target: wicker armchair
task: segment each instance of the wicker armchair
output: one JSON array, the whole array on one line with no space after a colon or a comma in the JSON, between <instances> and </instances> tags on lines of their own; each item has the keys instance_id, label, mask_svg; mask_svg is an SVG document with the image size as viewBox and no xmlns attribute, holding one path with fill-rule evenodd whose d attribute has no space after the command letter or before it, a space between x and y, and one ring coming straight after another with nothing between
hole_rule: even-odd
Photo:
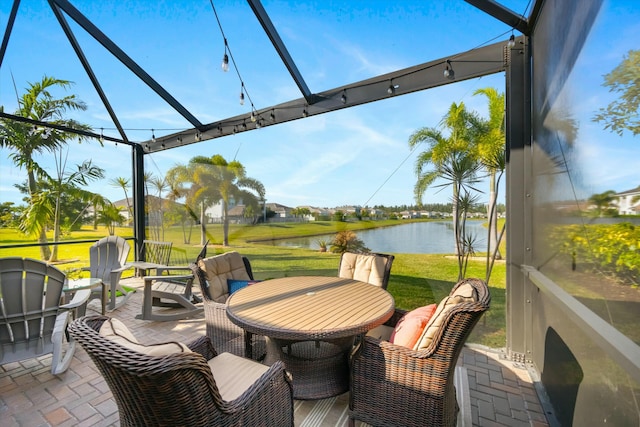
<instances>
[{"instance_id":1,"label":"wicker armchair","mask_svg":"<svg viewBox=\"0 0 640 427\"><path fill-rule=\"evenodd\" d=\"M250 280L254 279L250 261L245 257L234 251L207 258L199 259L196 264L190 264L200 286L204 305L207 335L211 340L215 348L222 352L228 352L236 355L248 357L260 361L266 353L266 342L264 337L254 335L245 331L230 321L226 312L226 300L229 295L227 284L227 279Z\"/></svg>"},{"instance_id":2,"label":"wicker armchair","mask_svg":"<svg viewBox=\"0 0 640 427\"><path fill-rule=\"evenodd\" d=\"M102 325L111 318L103 316L88 316L75 320L69 327L69 332L88 353L104 377L118 406L121 426L256 426L260 425L279 426L293 426L293 402L291 382L281 361L270 367L226 353L218 355L207 337L202 337L187 345L191 351L174 352L160 356L147 355L116 343L99 333ZM225 371L215 371L215 359L225 359ZM238 381L248 381L247 388L238 390ZM237 369L228 367L237 365Z\"/></svg>"},{"instance_id":3,"label":"wicker armchair","mask_svg":"<svg viewBox=\"0 0 640 427\"><path fill-rule=\"evenodd\" d=\"M350 427L357 419L373 426L455 426L458 410L453 380L455 366L465 341L482 314L489 308L490 296L487 285L480 279L465 279L454 286L449 297L442 301L438 307L449 307L437 312L425 329L422 340L432 324L435 328L430 330L428 344L418 351L369 336L364 337L353 355L351 377L350 414ZM458 289L467 289L472 288L473 297L461 303L454 299ZM397 309L395 315L386 323L390 326L395 326L405 312ZM437 323L433 320L441 312Z\"/></svg>"}]
</instances>

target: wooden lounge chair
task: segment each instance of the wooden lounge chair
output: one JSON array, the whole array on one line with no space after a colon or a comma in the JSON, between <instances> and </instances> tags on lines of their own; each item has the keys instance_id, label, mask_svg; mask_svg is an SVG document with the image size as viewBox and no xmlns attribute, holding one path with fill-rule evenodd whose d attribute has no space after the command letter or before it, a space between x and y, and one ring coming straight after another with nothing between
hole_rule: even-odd
<instances>
[{"instance_id":1,"label":"wooden lounge chair","mask_svg":"<svg viewBox=\"0 0 640 427\"><path fill-rule=\"evenodd\" d=\"M108 300L107 309L111 311L125 304L133 292L125 290L119 283L123 272L130 268L126 261L130 251L130 246L124 238L117 236L109 236L99 240L90 247L90 266L81 269L90 272L90 277L101 279L106 285L108 289ZM97 289L92 293L91 298L102 298L102 294L101 289ZM118 291L122 296L117 300Z\"/></svg>"},{"instance_id":2,"label":"wooden lounge chair","mask_svg":"<svg viewBox=\"0 0 640 427\"><path fill-rule=\"evenodd\" d=\"M483 313L489 308L490 296L487 285L480 279L465 279L458 283L439 305L412 348L390 343L385 337L377 338L370 335L365 336L357 347L352 359L349 413L351 427L357 419L373 426L455 426L458 410L454 385L454 372L458 357L468 336ZM395 314L386 324L390 333L406 312L397 309Z\"/></svg>"},{"instance_id":3,"label":"wooden lounge chair","mask_svg":"<svg viewBox=\"0 0 640 427\"><path fill-rule=\"evenodd\" d=\"M113 395L118 407L121 426L293 426L293 401L291 380L280 361L269 367L257 362L227 353L217 353L206 335L187 345L176 342L147 345L141 344L121 322L104 316L88 316L75 320L69 327L69 333L87 352L102 374Z\"/></svg>"},{"instance_id":4,"label":"wooden lounge chair","mask_svg":"<svg viewBox=\"0 0 640 427\"><path fill-rule=\"evenodd\" d=\"M155 270L155 274L160 275L169 266L171 257L172 247L172 242L164 241L160 241L144 240L137 260L128 264L130 266L136 269L138 276L143 277L147 275L150 270Z\"/></svg>"},{"instance_id":5,"label":"wooden lounge chair","mask_svg":"<svg viewBox=\"0 0 640 427\"><path fill-rule=\"evenodd\" d=\"M369 253L363 254L346 252L342 254L340 262L338 276L342 278L347 278L367 282L385 289L387 288L394 256L385 254L373 253Z\"/></svg>"},{"instance_id":6,"label":"wooden lounge chair","mask_svg":"<svg viewBox=\"0 0 640 427\"><path fill-rule=\"evenodd\" d=\"M18 257L0 258L0 364L8 363L33 358L52 353L51 372L55 375L65 372L71 362L75 349L75 341L66 339L65 331L72 315L72 311L86 303L91 290L86 289L77 291L69 304L61 305L65 280L65 274L56 268L38 260Z\"/></svg>"},{"instance_id":7,"label":"wooden lounge chair","mask_svg":"<svg viewBox=\"0 0 640 427\"><path fill-rule=\"evenodd\" d=\"M179 275L173 274L149 276L144 276L144 291L142 307L142 313L136 317L144 320L163 321L172 321L192 317L202 312L203 308L194 304L202 302L200 299L195 297L192 292L192 287L194 279L194 275L189 265L180 265L176 266L166 266L161 269L169 274L175 271L181 271L184 273ZM198 260L206 256L207 241L196 260ZM172 308L182 309L178 311L172 310L153 310L153 307Z\"/></svg>"},{"instance_id":8,"label":"wooden lounge chair","mask_svg":"<svg viewBox=\"0 0 640 427\"><path fill-rule=\"evenodd\" d=\"M223 254L201 259L191 266L200 286L204 304L207 334L212 341L215 348L238 355L252 358L257 360L262 358L266 351L266 342L264 337L256 336L245 331L230 321L226 313L226 301L229 296L228 279L249 281L254 279L251 265L248 259L237 252L232 251Z\"/></svg>"}]
</instances>

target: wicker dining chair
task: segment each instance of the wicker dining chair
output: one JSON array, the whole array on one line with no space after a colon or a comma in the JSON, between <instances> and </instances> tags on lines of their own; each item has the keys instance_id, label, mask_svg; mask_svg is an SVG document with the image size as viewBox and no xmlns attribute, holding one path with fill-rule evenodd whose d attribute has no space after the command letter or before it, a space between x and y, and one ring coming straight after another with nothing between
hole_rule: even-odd
<instances>
[{"instance_id":1,"label":"wicker dining chair","mask_svg":"<svg viewBox=\"0 0 640 427\"><path fill-rule=\"evenodd\" d=\"M363 281L386 289L387 288L394 256L392 255L376 253L358 253L344 252L341 257L338 272L338 277L353 279Z\"/></svg>"},{"instance_id":2,"label":"wicker dining chair","mask_svg":"<svg viewBox=\"0 0 640 427\"><path fill-rule=\"evenodd\" d=\"M118 407L121 426L260 426L293 426L293 398L291 380L281 361L269 367L254 361L226 353L217 354L206 335L185 346L177 342L146 346L137 343L131 333L115 326L116 319L103 316L86 316L73 321L69 327L69 333L87 352L102 374L112 393ZM104 325L110 331L118 331L120 341L114 341L114 334L104 333ZM137 347L142 347L152 355L141 352Z\"/></svg>"},{"instance_id":3,"label":"wicker dining chair","mask_svg":"<svg viewBox=\"0 0 640 427\"><path fill-rule=\"evenodd\" d=\"M262 359L266 352L266 341L264 337L255 335L245 331L230 321L226 313L226 301L229 296L228 279L249 281L254 280L252 268L249 259L235 251L225 253L206 258L201 258L195 264L191 264L192 270L200 286L204 305L207 336L211 339L215 348L221 351L229 352L236 355L249 357L256 360Z\"/></svg>"},{"instance_id":4,"label":"wicker dining chair","mask_svg":"<svg viewBox=\"0 0 640 427\"><path fill-rule=\"evenodd\" d=\"M414 348L408 348L368 335L364 337L355 351L352 360L349 413L351 427L357 419L373 426L455 426L459 409L453 382L455 366L466 339L481 316L489 307L491 297L487 285L481 279L464 279L454 286L449 296L441 301L425 328ZM392 330L406 312L397 309L395 314L386 324Z\"/></svg>"}]
</instances>

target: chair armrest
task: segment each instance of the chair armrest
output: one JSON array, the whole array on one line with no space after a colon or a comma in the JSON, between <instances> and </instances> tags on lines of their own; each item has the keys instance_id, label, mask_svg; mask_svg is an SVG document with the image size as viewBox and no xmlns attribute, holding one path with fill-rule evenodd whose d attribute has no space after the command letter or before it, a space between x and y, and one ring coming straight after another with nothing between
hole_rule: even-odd
<instances>
[{"instance_id":1,"label":"chair armrest","mask_svg":"<svg viewBox=\"0 0 640 427\"><path fill-rule=\"evenodd\" d=\"M217 351L215 349L212 344L210 339L206 336L201 336L193 341L187 344L187 345L192 351L202 355L207 361L218 355Z\"/></svg>"},{"instance_id":2,"label":"chair armrest","mask_svg":"<svg viewBox=\"0 0 640 427\"><path fill-rule=\"evenodd\" d=\"M72 299L69 303L62 305L61 304L59 308L64 310L68 310L76 308L87 302L91 294L91 289L81 289L76 291L75 291L74 295Z\"/></svg>"},{"instance_id":3,"label":"chair armrest","mask_svg":"<svg viewBox=\"0 0 640 427\"><path fill-rule=\"evenodd\" d=\"M191 274L188 274L190 275L163 275L145 276L144 278L144 282L156 281L157 280L182 280L193 279L195 275Z\"/></svg>"},{"instance_id":4,"label":"chair armrest","mask_svg":"<svg viewBox=\"0 0 640 427\"><path fill-rule=\"evenodd\" d=\"M396 308L391 318L390 318L383 324L386 326L395 327L399 321L408 311L406 310Z\"/></svg>"},{"instance_id":5,"label":"chair armrest","mask_svg":"<svg viewBox=\"0 0 640 427\"><path fill-rule=\"evenodd\" d=\"M121 267L117 269L113 269L112 268L111 273L117 273L125 271L134 267L133 265L126 263L128 264L125 264Z\"/></svg>"}]
</instances>

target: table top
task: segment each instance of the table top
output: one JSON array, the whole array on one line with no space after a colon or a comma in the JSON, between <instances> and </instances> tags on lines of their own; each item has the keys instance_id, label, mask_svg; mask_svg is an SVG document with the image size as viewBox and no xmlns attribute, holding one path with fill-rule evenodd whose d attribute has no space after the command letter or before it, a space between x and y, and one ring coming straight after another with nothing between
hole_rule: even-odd
<instances>
[{"instance_id":1,"label":"table top","mask_svg":"<svg viewBox=\"0 0 640 427\"><path fill-rule=\"evenodd\" d=\"M365 282L337 277L311 276L300 276L275 279L260 282L239 290L232 294L227 301L227 314L231 321L249 332L275 338L294 340L308 340L341 338L365 333L370 329L382 324L392 316L395 307L393 297L385 290Z\"/></svg>"},{"instance_id":2,"label":"table top","mask_svg":"<svg viewBox=\"0 0 640 427\"><path fill-rule=\"evenodd\" d=\"M67 280L63 288L63 291L66 292L78 290L83 289L88 289L96 287L102 284L102 279L98 278L81 278L79 279L73 279Z\"/></svg>"}]
</instances>

